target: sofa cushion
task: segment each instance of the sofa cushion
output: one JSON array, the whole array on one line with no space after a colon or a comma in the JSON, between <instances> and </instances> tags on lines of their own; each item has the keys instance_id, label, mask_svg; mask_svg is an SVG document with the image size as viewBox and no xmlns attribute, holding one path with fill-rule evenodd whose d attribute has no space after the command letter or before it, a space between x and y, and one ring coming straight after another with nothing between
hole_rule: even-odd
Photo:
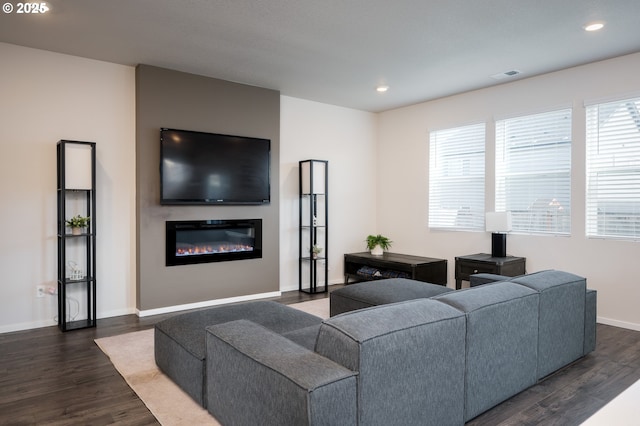
<instances>
[{"instance_id":1,"label":"sofa cushion","mask_svg":"<svg viewBox=\"0 0 640 426\"><path fill-rule=\"evenodd\" d=\"M339 289L332 291L330 295L330 315L334 316L342 313L374 306L422 298L426 298L453 290L441 285L432 284L410 279L400 278L389 279L351 284Z\"/></svg>"},{"instance_id":2,"label":"sofa cushion","mask_svg":"<svg viewBox=\"0 0 640 426\"><path fill-rule=\"evenodd\" d=\"M445 303L465 313L467 322L466 343L465 399L465 421L469 420L519 392L536 383L538 328L538 293L526 287L506 282L501 282L490 285L481 286L449 293L434 297L433 300Z\"/></svg>"},{"instance_id":3,"label":"sofa cushion","mask_svg":"<svg viewBox=\"0 0 640 426\"><path fill-rule=\"evenodd\" d=\"M316 346L317 352L358 373L358 413L359 425L407 425L412 424L431 425L459 425L463 423L464 355L465 322L463 314L450 306L427 299L418 299L350 312L325 320L321 326Z\"/></svg>"},{"instance_id":4,"label":"sofa cushion","mask_svg":"<svg viewBox=\"0 0 640 426\"><path fill-rule=\"evenodd\" d=\"M470 287L473 287L486 284L491 283L502 281L510 280L512 277L488 273L479 273L477 274L473 274L469 276Z\"/></svg>"},{"instance_id":5,"label":"sofa cushion","mask_svg":"<svg viewBox=\"0 0 640 426\"><path fill-rule=\"evenodd\" d=\"M584 355L585 345L585 315L586 293L586 279L564 271L547 270L515 278L511 281L526 286L540 293L539 319L538 372L538 379L541 379Z\"/></svg>"},{"instance_id":6,"label":"sofa cushion","mask_svg":"<svg viewBox=\"0 0 640 426\"><path fill-rule=\"evenodd\" d=\"M283 336L299 345L304 347L310 350L314 350L318 333L320 328L320 324L321 323L307 327L295 330L282 333L282 337Z\"/></svg>"}]
</instances>

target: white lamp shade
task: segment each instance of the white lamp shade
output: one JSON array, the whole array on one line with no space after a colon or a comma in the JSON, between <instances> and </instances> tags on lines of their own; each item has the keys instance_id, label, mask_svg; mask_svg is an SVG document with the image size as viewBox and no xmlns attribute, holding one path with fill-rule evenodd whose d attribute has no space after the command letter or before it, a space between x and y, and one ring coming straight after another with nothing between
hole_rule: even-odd
<instances>
[{"instance_id":1,"label":"white lamp shade","mask_svg":"<svg viewBox=\"0 0 640 426\"><path fill-rule=\"evenodd\" d=\"M65 156L65 189L74 189L87 190L92 189L92 149L90 145L84 144L75 144L67 143L64 150Z\"/></svg>"},{"instance_id":2,"label":"white lamp shade","mask_svg":"<svg viewBox=\"0 0 640 426\"><path fill-rule=\"evenodd\" d=\"M486 225L486 232L507 232L512 230L512 220L511 211L505 212L487 212L485 217Z\"/></svg>"},{"instance_id":3,"label":"white lamp shade","mask_svg":"<svg viewBox=\"0 0 640 426\"><path fill-rule=\"evenodd\" d=\"M308 161L301 162L302 174L302 194L325 194L325 188L326 162L310 160Z\"/></svg>"}]
</instances>

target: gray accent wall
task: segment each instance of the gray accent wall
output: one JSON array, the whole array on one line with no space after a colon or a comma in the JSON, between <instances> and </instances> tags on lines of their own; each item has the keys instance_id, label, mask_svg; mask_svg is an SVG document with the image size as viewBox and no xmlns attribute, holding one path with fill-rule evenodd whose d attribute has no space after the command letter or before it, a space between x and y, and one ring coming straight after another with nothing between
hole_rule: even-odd
<instances>
[{"instance_id":1,"label":"gray accent wall","mask_svg":"<svg viewBox=\"0 0 640 426\"><path fill-rule=\"evenodd\" d=\"M279 291L279 168L280 92L146 65L136 67L136 157L137 307L140 311L242 296ZM258 206L160 206L160 176L159 172L160 132L161 127L271 139L271 204ZM259 259L165 267L165 222L169 220L204 220L209 219L263 219L263 257Z\"/></svg>"}]
</instances>

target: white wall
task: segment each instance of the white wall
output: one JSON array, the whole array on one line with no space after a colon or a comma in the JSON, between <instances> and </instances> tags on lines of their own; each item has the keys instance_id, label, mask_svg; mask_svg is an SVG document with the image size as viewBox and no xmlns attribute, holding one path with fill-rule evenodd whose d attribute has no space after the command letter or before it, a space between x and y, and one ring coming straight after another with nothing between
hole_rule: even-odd
<instances>
[{"instance_id":1,"label":"white wall","mask_svg":"<svg viewBox=\"0 0 640 426\"><path fill-rule=\"evenodd\" d=\"M2 296L0 300L0 332L4 332L54 324L57 308L56 297L35 298L37 285L56 286L57 268L56 221L56 144L61 138L97 142L97 314L99 318L134 312L135 300L135 185L135 143L135 91L134 68L0 43L0 197L2 205L0 209L0 269L2 273Z\"/></svg>"},{"instance_id":2,"label":"white wall","mask_svg":"<svg viewBox=\"0 0 640 426\"><path fill-rule=\"evenodd\" d=\"M454 285L454 256L490 251L490 237L488 233L430 231L427 226L428 192L428 131L485 121L488 125L486 209L492 210L494 195L493 184L494 154L493 121L506 116L539 112L560 107L573 106L572 183L572 233L570 237L548 237L513 235L508 236L508 252L513 255L526 256L528 272L552 268L564 270L585 276L589 287L598 290L598 316L600 322L640 330L640 287L636 268L640 255L640 243L585 238L585 182L585 118L584 101L620 95L640 96L640 53L535 77L391 111L380 114L378 161L382 172L378 177L377 211L379 231L394 240L394 251L448 259L449 287Z\"/></svg>"},{"instance_id":3,"label":"white wall","mask_svg":"<svg viewBox=\"0 0 640 426\"><path fill-rule=\"evenodd\" d=\"M36 286L56 287L56 142L61 139L97 141L98 221L97 271L98 275L98 318L135 313L135 68L0 43L0 94L0 116L2 120L0 143L0 192L2 196L0 254L0 267L3 272L3 295L0 299L0 332L54 325L57 308L55 296L35 298ZM376 162L376 114L282 96L281 110L281 176L281 286L282 291L298 289L297 245L298 193L297 170L299 160L311 158L326 159L330 161L330 282L342 282L343 253L363 250L366 235L376 231L375 170L370 166Z\"/></svg>"},{"instance_id":4,"label":"white wall","mask_svg":"<svg viewBox=\"0 0 640 426\"><path fill-rule=\"evenodd\" d=\"M329 180L328 198L329 202L329 284L343 283L343 253L365 251L364 240L368 234L376 232L376 190L375 186L376 140L377 114L282 96L281 101L280 180L280 263L281 291L298 289L298 161L310 159L328 160Z\"/></svg>"}]
</instances>

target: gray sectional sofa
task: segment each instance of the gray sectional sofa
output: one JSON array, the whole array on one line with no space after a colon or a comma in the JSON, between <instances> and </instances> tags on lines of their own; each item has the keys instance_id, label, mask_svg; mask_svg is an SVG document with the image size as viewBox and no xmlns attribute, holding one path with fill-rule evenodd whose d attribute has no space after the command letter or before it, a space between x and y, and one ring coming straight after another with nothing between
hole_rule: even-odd
<instances>
[{"instance_id":1,"label":"gray sectional sofa","mask_svg":"<svg viewBox=\"0 0 640 426\"><path fill-rule=\"evenodd\" d=\"M587 290L585 278L559 271L545 271L516 278L493 276L480 277L486 284L456 291L439 286L403 279L394 279L354 284L334 291L330 294L332 317L325 320L273 302L254 302L208 309L177 316L156 324L156 361L161 369L204 406L224 425L274 424L279 425L460 425L541 380L549 374L592 351L595 346L596 292Z\"/></svg>"}]
</instances>

